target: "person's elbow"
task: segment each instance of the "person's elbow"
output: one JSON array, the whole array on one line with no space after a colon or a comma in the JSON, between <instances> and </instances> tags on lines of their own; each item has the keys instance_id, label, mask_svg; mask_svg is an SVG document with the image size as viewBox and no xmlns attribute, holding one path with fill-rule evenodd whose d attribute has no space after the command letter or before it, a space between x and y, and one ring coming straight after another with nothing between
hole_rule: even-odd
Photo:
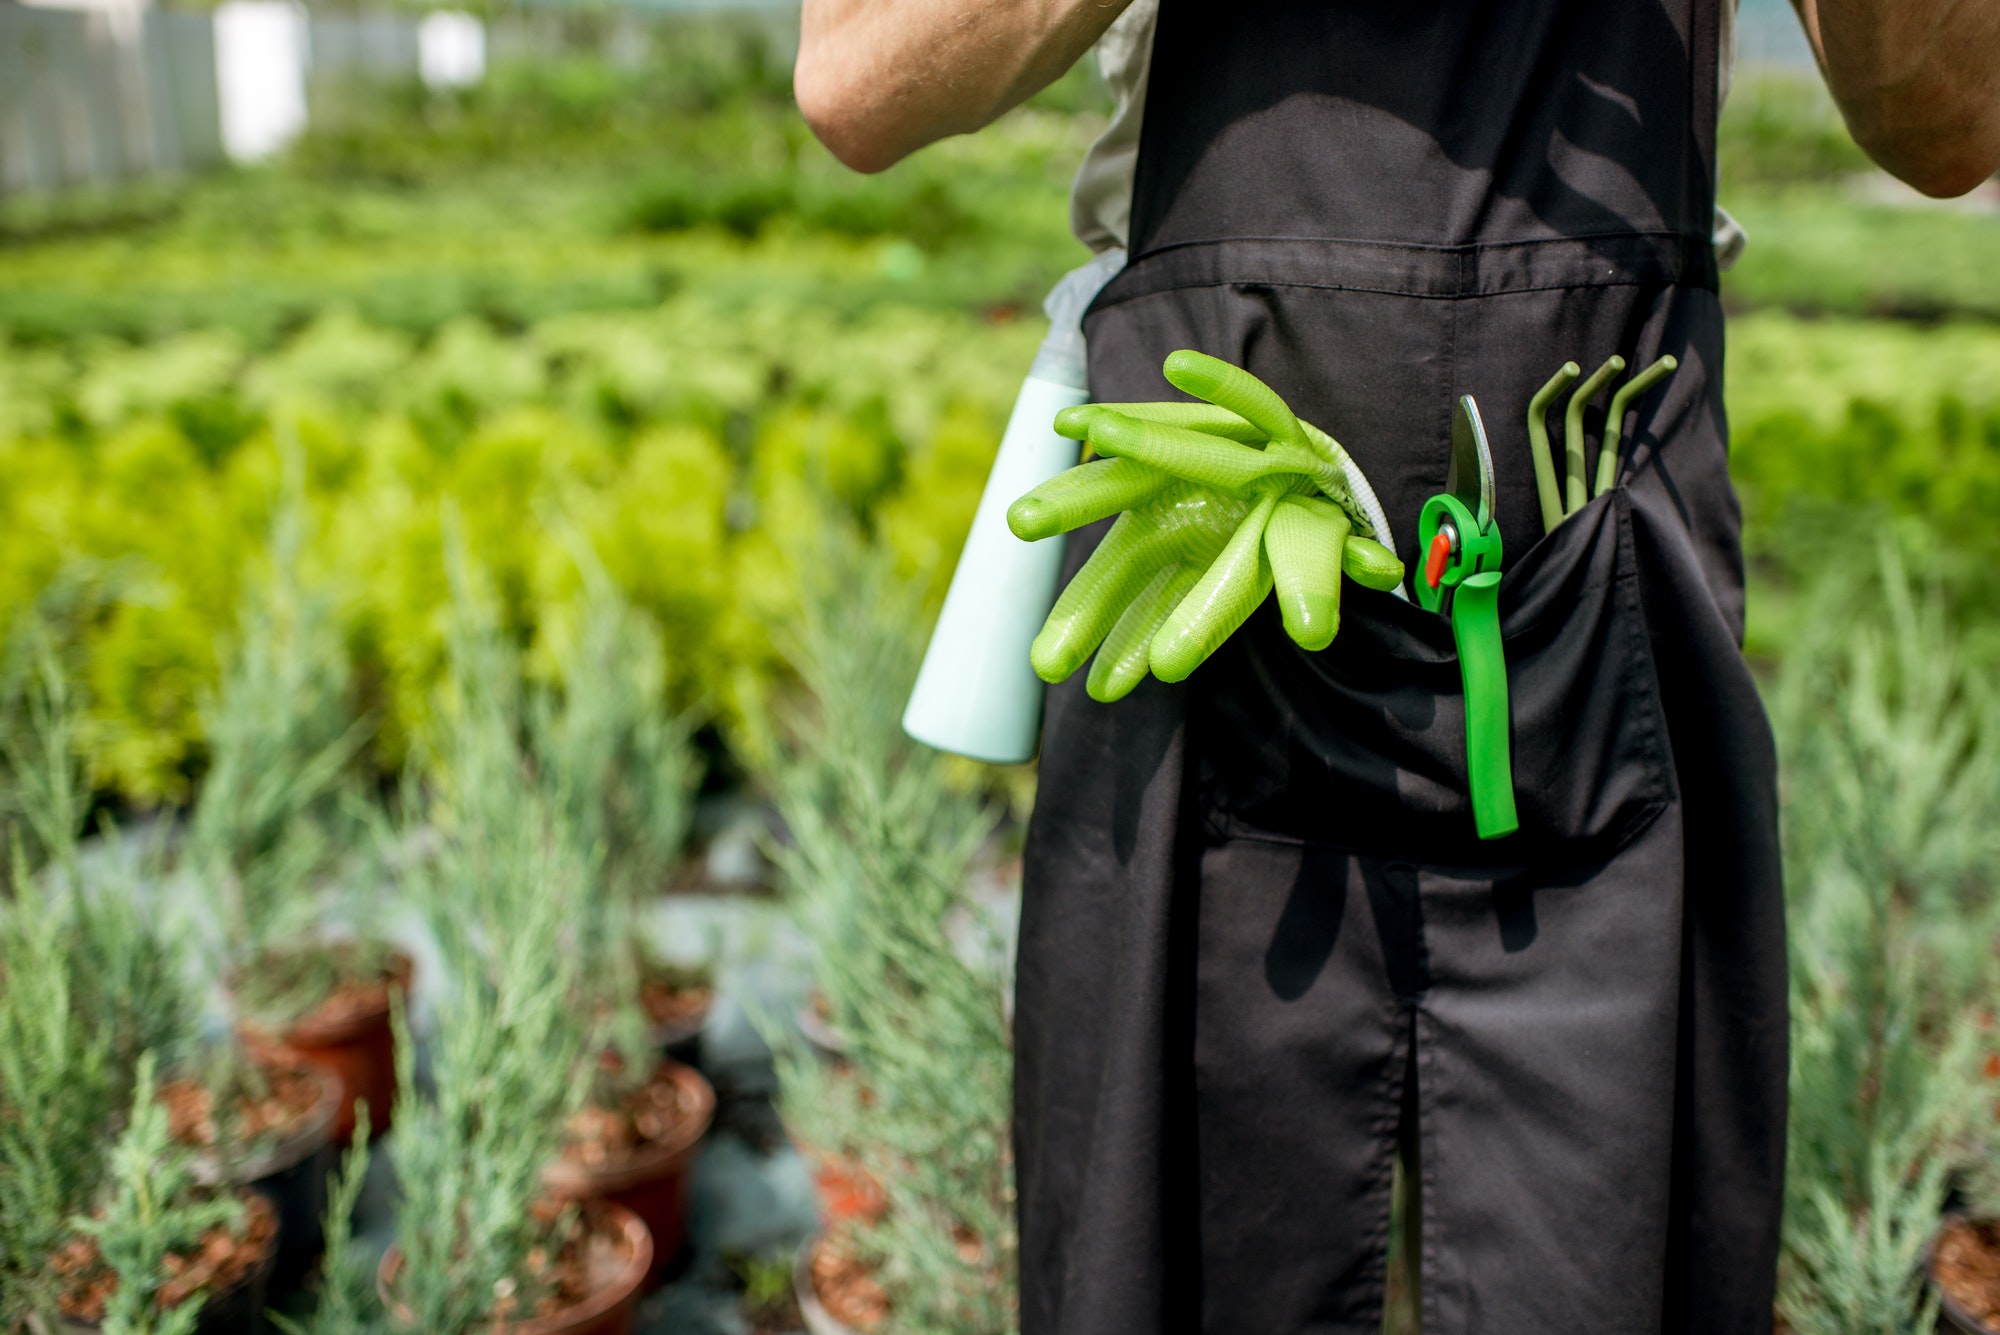
<instances>
[{"instance_id":1,"label":"person's elbow","mask_svg":"<svg viewBox=\"0 0 2000 1335\"><path fill-rule=\"evenodd\" d=\"M1943 199L1964 195L1991 178L2000 167L2000 99L1937 99L1912 106L1908 100L1881 96L1846 108L1850 129L1858 143L1879 166L1927 196Z\"/></svg>"},{"instance_id":2,"label":"person's elbow","mask_svg":"<svg viewBox=\"0 0 2000 1335\"><path fill-rule=\"evenodd\" d=\"M886 103L883 87L866 77L852 62L828 58L825 53L810 45L802 47L794 71L794 97L803 119L816 137L841 163L860 173L876 173L885 170L913 150L897 132L893 105Z\"/></svg>"}]
</instances>

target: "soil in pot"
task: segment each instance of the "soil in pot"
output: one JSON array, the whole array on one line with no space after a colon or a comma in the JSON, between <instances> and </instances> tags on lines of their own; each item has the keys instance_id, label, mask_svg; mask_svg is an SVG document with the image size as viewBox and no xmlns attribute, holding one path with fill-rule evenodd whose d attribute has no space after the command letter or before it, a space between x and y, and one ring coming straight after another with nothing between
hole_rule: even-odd
<instances>
[{"instance_id":1,"label":"soil in pot","mask_svg":"<svg viewBox=\"0 0 2000 1335\"><path fill-rule=\"evenodd\" d=\"M294 1056L269 1052L247 1064L232 1064L217 1082L223 1092L192 1078L175 1079L160 1086L159 1098L168 1110L170 1130L176 1141L200 1152L195 1164L198 1179L209 1184L252 1188L268 1198L278 1211L278 1234L268 1297L274 1302L295 1290L320 1253L328 1176L333 1164L332 1128L341 1106L341 1087L333 1077Z\"/></svg>"},{"instance_id":2,"label":"soil in pot","mask_svg":"<svg viewBox=\"0 0 2000 1335\"><path fill-rule=\"evenodd\" d=\"M335 1145L348 1144L356 1124L354 1105L365 1098L374 1134L387 1131L396 1093L395 1047L391 1015L392 996L408 991L413 967L408 956L380 947L341 943L266 954L237 980L236 989L244 1016L238 1027L246 1045L254 1049L287 1048L338 1079L343 1093L332 1131ZM303 977L315 980L309 989L294 981L294 991L309 990L317 997L302 1011L278 1019L247 1003L280 990L286 981Z\"/></svg>"},{"instance_id":3,"label":"soil in pot","mask_svg":"<svg viewBox=\"0 0 2000 1335\"><path fill-rule=\"evenodd\" d=\"M511 1299L494 1309L488 1335L631 1335L638 1303L653 1256L652 1240L643 1222L633 1212L615 1204L599 1202L580 1212L554 1252L540 1250L535 1258L534 1289L540 1296L531 1312L519 1313L509 1310ZM394 1245L385 1252L377 1272L377 1290L385 1308L392 1314L391 1328L409 1331L411 1312L395 1297L404 1259Z\"/></svg>"},{"instance_id":4,"label":"soil in pot","mask_svg":"<svg viewBox=\"0 0 2000 1335\"><path fill-rule=\"evenodd\" d=\"M1956 1218L1946 1220L1934 1244L1931 1259L1931 1277L1941 1296L1940 1329L1971 1335L2000 1335L2000 1221L1978 1221Z\"/></svg>"},{"instance_id":5,"label":"soil in pot","mask_svg":"<svg viewBox=\"0 0 2000 1335\"><path fill-rule=\"evenodd\" d=\"M564 1152L544 1170L544 1183L552 1194L567 1201L613 1201L633 1211L645 1222L653 1237L653 1259L647 1280L657 1282L673 1266L684 1244L687 1185L698 1146L712 1122L715 1106L714 1090L698 1072L680 1063L665 1059L644 1084L619 1091L614 1099L584 1107L570 1122Z\"/></svg>"},{"instance_id":6,"label":"soil in pot","mask_svg":"<svg viewBox=\"0 0 2000 1335\"><path fill-rule=\"evenodd\" d=\"M796 1279L797 1298L811 1335L858 1335L878 1327L888 1315L889 1303L870 1266L834 1234L823 1233L805 1241L800 1251Z\"/></svg>"},{"instance_id":7,"label":"soil in pot","mask_svg":"<svg viewBox=\"0 0 2000 1335\"><path fill-rule=\"evenodd\" d=\"M714 999L713 977L709 969L673 965L648 960L642 967L639 1001L656 1044L664 1055L691 1065L699 1055L699 1038Z\"/></svg>"},{"instance_id":8,"label":"soil in pot","mask_svg":"<svg viewBox=\"0 0 2000 1335\"><path fill-rule=\"evenodd\" d=\"M275 1208L261 1194L244 1192L244 1213L234 1228L220 1225L204 1234L198 1246L184 1253L170 1254L165 1263L169 1278L157 1294L162 1306L172 1309L202 1291L208 1293L196 1321L196 1335L255 1335L263 1330L269 1276L277 1254L277 1217ZM119 1280L104 1264L95 1239L78 1234L51 1258L51 1269L65 1280L58 1311L65 1327L80 1331L96 1330Z\"/></svg>"}]
</instances>

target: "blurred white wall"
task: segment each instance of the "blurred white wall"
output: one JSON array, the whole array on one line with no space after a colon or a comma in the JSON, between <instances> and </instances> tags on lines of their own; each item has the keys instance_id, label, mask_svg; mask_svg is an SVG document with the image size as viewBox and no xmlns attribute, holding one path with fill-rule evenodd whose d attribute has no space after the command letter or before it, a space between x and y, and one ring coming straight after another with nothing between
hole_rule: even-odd
<instances>
[{"instance_id":1,"label":"blurred white wall","mask_svg":"<svg viewBox=\"0 0 2000 1335\"><path fill-rule=\"evenodd\" d=\"M457 88L475 85L483 77L486 63L486 27L479 18L465 11L439 10L425 15L418 27L419 69L424 85L433 88Z\"/></svg>"},{"instance_id":2,"label":"blurred white wall","mask_svg":"<svg viewBox=\"0 0 2000 1335\"><path fill-rule=\"evenodd\" d=\"M291 0L226 0L214 12L216 70L223 140L229 155L239 161L255 161L276 152L303 130L307 120L306 78L309 50L306 10Z\"/></svg>"}]
</instances>

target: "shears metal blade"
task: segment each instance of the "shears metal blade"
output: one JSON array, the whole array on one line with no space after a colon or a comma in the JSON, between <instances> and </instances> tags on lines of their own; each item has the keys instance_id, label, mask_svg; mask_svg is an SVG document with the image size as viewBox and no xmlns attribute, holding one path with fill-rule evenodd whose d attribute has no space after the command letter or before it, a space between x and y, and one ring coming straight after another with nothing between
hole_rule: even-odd
<instances>
[{"instance_id":1,"label":"shears metal blade","mask_svg":"<svg viewBox=\"0 0 2000 1335\"><path fill-rule=\"evenodd\" d=\"M1495 481L1491 451L1476 402L1469 394L1457 399L1453 418L1452 447L1448 465L1446 491L1458 499L1475 516L1479 533L1489 532L1493 526Z\"/></svg>"}]
</instances>

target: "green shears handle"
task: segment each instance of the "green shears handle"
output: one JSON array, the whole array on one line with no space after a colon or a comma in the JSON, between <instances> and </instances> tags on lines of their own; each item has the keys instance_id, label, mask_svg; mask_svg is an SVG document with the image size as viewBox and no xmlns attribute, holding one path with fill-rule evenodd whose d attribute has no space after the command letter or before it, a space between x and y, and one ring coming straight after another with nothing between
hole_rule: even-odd
<instances>
[{"instance_id":1,"label":"green shears handle","mask_svg":"<svg viewBox=\"0 0 2000 1335\"><path fill-rule=\"evenodd\" d=\"M1469 787L1476 829L1480 839L1495 839L1513 833L1518 827L1511 768L1509 690L1497 609L1497 591L1502 577L1498 571L1483 571L1461 579L1452 598L1451 619L1461 670L1465 701Z\"/></svg>"},{"instance_id":2,"label":"green shears handle","mask_svg":"<svg viewBox=\"0 0 2000 1335\"><path fill-rule=\"evenodd\" d=\"M1449 612L1462 675L1467 733L1468 783L1477 833L1481 839L1498 839L1518 829L1511 765L1509 688L1497 607L1502 546L1497 528L1479 529L1474 515L1455 497L1443 493L1428 500L1419 522L1420 549L1435 546L1438 562L1427 565L1416 581L1417 602L1428 610L1441 610L1449 594Z\"/></svg>"}]
</instances>

